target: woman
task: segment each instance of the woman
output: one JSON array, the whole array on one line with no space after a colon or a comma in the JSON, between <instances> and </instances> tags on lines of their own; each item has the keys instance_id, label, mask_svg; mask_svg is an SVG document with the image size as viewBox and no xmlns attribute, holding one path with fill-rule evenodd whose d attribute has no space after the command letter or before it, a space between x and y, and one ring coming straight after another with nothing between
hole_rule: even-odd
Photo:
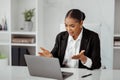
<instances>
[{"instance_id":1,"label":"woman","mask_svg":"<svg viewBox=\"0 0 120 80\"><path fill-rule=\"evenodd\" d=\"M101 66L100 48L100 41L97 33L94 32L84 28L83 26L83 22L85 18L85 14L81 11L77 9L70 9L66 15L64 23L65 22L66 31L62 32L57 35L55 45L52 51L50 52L47 50L43 48L40 49L44 52L39 52L40 56L49 57L57 57L59 59L61 67L68 67L81 68L94 69L99 69Z\"/></svg>"}]
</instances>

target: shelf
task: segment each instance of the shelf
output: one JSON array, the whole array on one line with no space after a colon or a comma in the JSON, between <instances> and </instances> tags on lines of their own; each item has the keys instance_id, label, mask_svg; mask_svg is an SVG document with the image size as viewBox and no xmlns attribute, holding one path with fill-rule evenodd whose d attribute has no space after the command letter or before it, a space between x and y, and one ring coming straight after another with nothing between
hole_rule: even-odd
<instances>
[{"instance_id":1,"label":"shelf","mask_svg":"<svg viewBox=\"0 0 120 80\"><path fill-rule=\"evenodd\" d=\"M120 37L120 34L115 34L114 37Z\"/></svg>"},{"instance_id":2,"label":"shelf","mask_svg":"<svg viewBox=\"0 0 120 80\"><path fill-rule=\"evenodd\" d=\"M120 49L120 46L114 46L114 49Z\"/></svg>"},{"instance_id":3,"label":"shelf","mask_svg":"<svg viewBox=\"0 0 120 80\"><path fill-rule=\"evenodd\" d=\"M4 0L0 1L2 4L0 8L0 17L2 21L2 26L4 21L6 18L7 24L7 30L0 30L0 52L5 53L8 57L9 66L10 65L12 65L12 61L14 61L12 56L14 52L13 52L12 48L14 47L27 48L31 54L35 54L37 52L38 44L37 45L38 37L37 39L38 35L38 27L41 22L39 24L39 18L38 20L39 15L38 12L38 8L40 9L38 5L38 2L40 0L38 0ZM35 12L33 17L32 20L33 24L33 28L31 31L25 30L27 29L21 30L21 28L25 28L25 25L23 12L25 12L25 10L33 9L34 8L35 8ZM19 57L21 55L17 55L15 51L15 56ZM16 41L15 43L15 38L16 40L17 38L18 42ZM30 2L29 3L29 4L26 3ZM6 5L7 2L7 7ZM40 3L42 1L39 2Z\"/></svg>"},{"instance_id":4,"label":"shelf","mask_svg":"<svg viewBox=\"0 0 120 80\"><path fill-rule=\"evenodd\" d=\"M36 32L28 32L20 31L18 32L11 32L12 35L15 35L13 34L18 35L16 34L21 35L36 35Z\"/></svg>"},{"instance_id":5,"label":"shelf","mask_svg":"<svg viewBox=\"0 0 120 80\"><path fill-rule=\"evenodd\" d=\"M17 43L13 43L10 45L15 46L36 46L36 44L27 44Z\"/></svg>"}]
</instances>

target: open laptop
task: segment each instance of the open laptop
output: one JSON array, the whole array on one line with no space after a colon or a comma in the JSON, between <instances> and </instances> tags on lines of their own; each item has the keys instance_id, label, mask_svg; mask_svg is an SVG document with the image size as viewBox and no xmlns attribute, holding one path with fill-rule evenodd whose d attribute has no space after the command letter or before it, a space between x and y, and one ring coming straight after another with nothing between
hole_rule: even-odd
<instances>
[{"instance_id":1,"label":"open laptop","mask_svg":"<svg viewBox=\"0 0 120 80\"><path fill-rule=\"evenodd\" d=\"M60 63L59 65L59 60L56 58L49 58L43 57L32 55L25 55L25 59L27 64L30 75L35 76L43 77L56 79L61 80L63 80L68 77L72 75L74 73L68 72L61 72Z\"/></svg>"}]
</instances>

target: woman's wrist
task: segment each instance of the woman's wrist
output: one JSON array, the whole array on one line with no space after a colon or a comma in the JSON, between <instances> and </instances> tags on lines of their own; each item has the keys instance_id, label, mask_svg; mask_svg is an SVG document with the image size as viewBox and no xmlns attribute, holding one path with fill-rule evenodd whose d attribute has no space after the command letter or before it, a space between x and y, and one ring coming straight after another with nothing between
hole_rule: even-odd
<instances>
[{"instance_id":1,"label":"woman's wrist","mask_svg":"<svg viewBox=\"0 0 120 80\"><path fill-rule=\"evenodd\" d=\"M51 59L53 56L51 52L50 55Z\"/></svg>"},{"instance_id":2,"label":"woman's wrist","mask_svg":"<svg viewBox=\"0 0 120 80\"><path fill-rule=\"evenodd\" d=\"M83 56L80 57L80 60L85 64L87 60L87 57L83 55Z\"/></svg>"}]
</instances>

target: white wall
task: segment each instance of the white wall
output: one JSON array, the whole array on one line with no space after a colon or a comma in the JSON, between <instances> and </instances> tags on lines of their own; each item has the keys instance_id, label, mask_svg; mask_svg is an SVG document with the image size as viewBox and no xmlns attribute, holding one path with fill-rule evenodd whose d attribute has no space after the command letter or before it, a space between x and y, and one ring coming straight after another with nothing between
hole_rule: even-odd
<instances>
[{"instance_id":1,"label":"white wall","mask_svg":"<svg viewBox=\"0 0 120 80\"><path fill-rule=\"evenodd\" d=\"M24 17L23 12L26 10L32 9L36 7L35 3L36 3L37 0L32 1L34 0L32 0L11 0L11 11L12 9L11 13L12 17L11 16L12 20L12 31L19 30L21 29L19 28L23 28L24 24ZM32 17L33 24L34 22L33 26L36 26L35 22L37 21L35 21L36 19L35 20L36 16L35 14L33 18ZM33 31L35 31L35 27L33 27ZM25 5L28 4L28 1L29 1L29 4L30 5ZM36 13L36 10L35 11Z\"/></svg>"},{"instance_id":2,"label":"white wall","mask_svg":"<svg viewBox=\"0 0 120 80\"><path fill-rule=\"evenodd\" d=\"M37 12L39 13L35 14L39 16L37 17L38 23L36 24L38 27L38 31L37 29L38 33L37 31L38 35L38 44L37 42L38 46L38 51L40 51L40 47L43 47L44 45L44 33L43 35L44 29L44 23L43 25L44 21L43 23L44 19L44 9L43 11L44 7L44 5L43 7L44 3L43 0L38 0L37 4L38 2L37 6L38 4Z\"/></svg>"},{"instance_id":3,"label":"white wall","mask_svg":"<svg viewBox=\"0 0 120 80\"><path fill-rule=\"evenodd\" d=\"M50 50L52 49L54 44L56 35L59 33L60 25L64 23L64 17L67 11L72 8L77 8L81 10L86 13L86 18L85 23L98 23L102 24L101 31L101 54L103 58L102 61L103 64L107 66L106 67L111 69L112 68L113 60L113 35L114 19L114 0L44 0L44 47Z\"/></svg>"}]
</instances>

